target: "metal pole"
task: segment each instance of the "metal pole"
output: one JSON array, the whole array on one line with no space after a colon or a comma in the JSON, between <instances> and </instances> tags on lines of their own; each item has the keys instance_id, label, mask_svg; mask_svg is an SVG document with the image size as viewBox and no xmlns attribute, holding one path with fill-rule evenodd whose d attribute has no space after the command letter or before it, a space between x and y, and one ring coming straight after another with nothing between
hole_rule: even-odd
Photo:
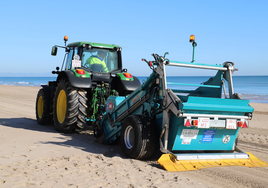
<instances>
[{"instance_id":1,"label":"metal pole","mask_svg":"<svg viewBox=\"0 0 268 188\"><path fill-rule=\"evenodd\" d=\"M169 114L168 109L167 109L163 111L162 129L165 129L164 140L164 147L166 150L168 146L168 142L169 126ZM167 86L166 77L165 64L163 58L162 61L161 61L159 66L161 67L162 71L161 77L162 81L163 98L163 104L164 102L166 106L167 104Z\"/></svg>"},{"instance_id":2,"label":"metal pole","mask_svg":"<svg viewBox=\"0 0 268 188\"><path fill-rule=\"evenodd\" d=\"M195 49L197 45L197 43L195 42L192 43L193 49L192 61L190 62L194 63L195 61Z\"/></svg>"}]
</instances>

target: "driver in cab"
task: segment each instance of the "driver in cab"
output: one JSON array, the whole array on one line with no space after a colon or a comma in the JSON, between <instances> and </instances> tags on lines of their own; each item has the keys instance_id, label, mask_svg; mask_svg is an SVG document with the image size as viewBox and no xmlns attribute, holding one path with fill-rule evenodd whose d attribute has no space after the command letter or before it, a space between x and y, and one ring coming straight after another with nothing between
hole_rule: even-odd
<instances>
[{"instance_id":1,"label":"driver in cab","mask_svg":"<svg viewBox=\"0 0 268 188\"><path fill-rule=\"evenodd\" d=\"M88 58L86 62L89 66L91 70L96 71L98 70L94 70L93 66L97 67L100 67L98 71L98 72L102 70L103 72L108 73L109 71L104 60L105 56L106 56L106 52L103 50L97 50L98 54L96 55L94 55Z\"/></svg>"}]
</instances>

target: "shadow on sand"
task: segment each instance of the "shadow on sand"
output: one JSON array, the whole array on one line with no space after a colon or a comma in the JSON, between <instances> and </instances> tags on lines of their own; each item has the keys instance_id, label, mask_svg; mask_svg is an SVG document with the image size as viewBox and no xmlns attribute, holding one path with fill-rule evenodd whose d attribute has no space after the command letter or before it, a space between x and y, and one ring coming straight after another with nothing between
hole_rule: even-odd
<instances>
[{"instance_id":1,"label":"shadow on sand","mask_svg":"<svg viewBox=\"0 0 268 188\"><path fill-rule=\"evenodd\" d=\"M102 154L107 157L111 157L118 156L125 159L126 158L121 149L120 143L119 139L115 141L112 145L106 145L100 144L95 141L95 137L93 135L93 131L89 130L82 131L78 133L68 134L59 133L55 129L53 125L39 125L35 119L27 118L0 118L0 126L5 126L14 128L19 129L24 129L26 130L42 132L55 134L55 138L59 138L57 142L50 141L44 142L44 141L39 143L44 144L53 144L68 147L73 147L91 153L98 154ZM157 150L151 158L145 162L153 167L162 168L156 161L161 155L161 151Z\"/></svg>"}]
</instances>

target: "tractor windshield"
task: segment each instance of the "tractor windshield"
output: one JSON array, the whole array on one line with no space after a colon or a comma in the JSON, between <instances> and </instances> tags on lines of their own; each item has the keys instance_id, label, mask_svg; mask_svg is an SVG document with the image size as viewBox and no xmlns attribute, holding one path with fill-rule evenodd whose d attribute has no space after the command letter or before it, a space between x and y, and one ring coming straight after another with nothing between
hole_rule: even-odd
<instances>
[{"instance_id":1,"label":"tractor windshield","mask_svg":"<svg viewBox=\"0 0 268 188\"><path fill-rule=\"evenodd\" d=\"M107 73L112 71L118 69L118 55L116 50L95 48L88 49L84 48L83 51L81 62L81 66L89 69L93 71L94 72L100 72Z\"/></svg>"}]
</instances>

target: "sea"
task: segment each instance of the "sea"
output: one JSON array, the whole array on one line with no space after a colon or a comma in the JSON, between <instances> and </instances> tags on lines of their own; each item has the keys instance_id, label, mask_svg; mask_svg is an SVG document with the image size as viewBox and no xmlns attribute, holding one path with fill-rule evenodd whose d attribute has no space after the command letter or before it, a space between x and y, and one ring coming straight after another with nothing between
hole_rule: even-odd
<instances>
[{"instance_id":1,"label":"sea","mask_svg":"<svg viewBox=\"0 0 268 188\"><path fill-rule=\"evenodd\" d=\"M261 103L268 103L268 76L233 76L233 80L234 92L239 94L243 99L250 100L250 102ZM46 85L48 81L55 81L57 77L0 77L0 85L26 86L39 87L42 85ZM167 83L179 83L196 84L201 84L206 81L211 77L208 76L171 76L167 78ZM186 86L170 85L168 84L168 88L192 89L191 90L198 88L193 86ZM141 77L142 76L138 77L138 78L142 84L149 77ZM228 87L226 86L227 94L228 92Z\"/></svg>"}]
</instances>

